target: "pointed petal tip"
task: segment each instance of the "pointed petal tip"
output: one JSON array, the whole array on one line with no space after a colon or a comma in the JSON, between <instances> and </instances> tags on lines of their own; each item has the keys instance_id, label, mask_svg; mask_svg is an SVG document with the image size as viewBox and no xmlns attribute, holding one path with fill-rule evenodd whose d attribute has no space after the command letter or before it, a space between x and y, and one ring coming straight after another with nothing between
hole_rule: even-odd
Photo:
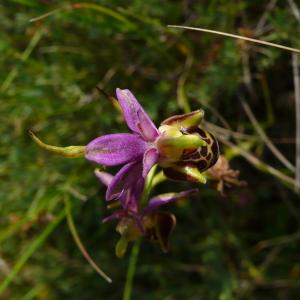
<instances>
[{"instance_id":1,"label":"pointed petal tip","mask_svg":"<svg viewBox=\"0 0 300 300\"><path fill-rule=\"evenodd\" d=\"M167 125L174 126L180 128L190 129L199 126L203 119L205 113L203 109L199 109L194 111L187 113L179 115L175 115L168 118L161 123L161 125Z\"/></svg>"},{"instance_id":2,"label":"pointed petal tip","mask_svg":"<svg viewBox=\"0 0 300 300\"><path fill-rule=\"evenodd\" d=\"M122 92L126 90L120 88L116 88L116 94L122 93Z\"/></svg>"},{"instance_id":3,"label":"pointed petal tip","mask_svg":"<svg viewBox=\"0 0 300 300\"><path fill-rule=\"evenodd\" d=\"M95 169L94 173L95 175L101 182L103 184L107 187L109 186L113 179L113 175L110 174L106 172L104 172L99 169Z\"/></svg>"},{"instance_id":4,"label":"pointed petal tip","mask_svg":"<svg viewBox=\"0 0 300 300\"><path fill-rule=\"evenodd\" d=\"M155 126L150 118L144 110L136 98L133 94L129 89L124 89L122 90L118 88L116 91L117 97L122 110L126 122L129 128L135 133L139 134L144 140L153 142L159 134Z\"/></svg>"}]
</instances>

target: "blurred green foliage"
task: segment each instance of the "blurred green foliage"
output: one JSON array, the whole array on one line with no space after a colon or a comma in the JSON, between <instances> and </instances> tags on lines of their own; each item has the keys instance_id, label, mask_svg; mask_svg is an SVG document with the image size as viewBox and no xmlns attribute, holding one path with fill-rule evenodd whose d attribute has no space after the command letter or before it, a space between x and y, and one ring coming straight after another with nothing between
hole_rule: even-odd
<instances>
[{"instance_id":1,"label":"blurred green foliage","mask_svg":"<svg viewBox=\"0 0 300 300\"><path fill-rule=\"evenodd\" d=\"M253 153L262 160L291 176L258 138L240 104L241 99L246 99L266 132L290 161L294 163L295 127L294 116L293 77L290 53L213 35L167 28L167 24L185 24L245 35L300 48L300 25L287 1L233 1L215 0L211 1L105 0L77 3L72 1L38 0L14 0L0 2L0 113L1 119L0 176L1 180L0 201L0 288L0 299L121 299L127 271L129 255L120 261L114 255L113 250L118 237L113 224L102 224L101 219L107 215L104 200L104 191L93 175L94 165L82 159L69 160L46 153L36 147L25 132L31 127L46 142L56 145L86 145L92 138L106 133L127 131L118 111L94 88L98 85L113 96L116 87L132 89L157 124L170 115L182 112L185 107L183 96L187 99L192 110L202 106L206 111L206 120L222 126L217 114L224 118L235 131L250 134L249 142ZM241 177L248 181L248 188L227 191L227 198L223 198L209 185L200 187L200 195L168 208L178 216L178 225L171 242L171 251L166 255L149 242L142 243L133 288L133 299L298 299L300 284L300 255L299 238L300 212L299 197L270 175L261 173L242 158L236 157L230 163L241 172ZM93 271L75 245L64 217L63 197L70 197L76 225L83 242L93 258L114 280L109 285ZM192 184L166 182L153 191L157 193L184 189ZM32 22L28 20L65 6L46 18ZM274 2L274 7L268 12L266 6Z\"/></svg>"}]
</instances>

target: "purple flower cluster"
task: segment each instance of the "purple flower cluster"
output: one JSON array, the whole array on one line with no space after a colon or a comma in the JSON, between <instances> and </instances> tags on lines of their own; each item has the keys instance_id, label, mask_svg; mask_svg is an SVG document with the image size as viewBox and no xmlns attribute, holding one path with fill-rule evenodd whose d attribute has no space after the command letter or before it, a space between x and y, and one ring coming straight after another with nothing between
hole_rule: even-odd
<instances>
[{"instance_id":1,"label":"purple flower cluster","mask_svg":"<svg viewBox=\"0 0 300 300\"><path fill-rule=\"evenodd\" d=\"M161 126L157 128L134 96L129 90L116 89L117 97L125 119L131 133L118 133L101 136L91 141L85 148L85 154L86 158L104 166L110 166L123 165L115 176L98 170L94 173L107 188L106 195L106 201L118 200L121 208L103 220L104 222L115 219L120 220L117 229L121 234L122 250L116 251L119 256L123 255L129 241L134 240L141 236L154 237L160 240L161 247L166 250L168 237L175 223L175 217L170 214L162 214L154 211L160 207L196 192L197 188L177 193L170 193L157 196L149 200L147 204L143 209L140 204L144 189L146 176L155 164L159 164L163 169L166 176L172 179L187 180L205 183L205 177L200 173L215 164L219 154L217 142L212 135L200 129L199 125L203 118L204 112L200 110L186 114L172 117L164 121Z\"/></svg>"},{"instance_id":2,"label":"purple flower cluster","mask_svg":"<svg viewBox=\"0 0 300 300\"><path fill-rule=\"evenodd\" d=\"M173 116L162 122L161 126L157 128L132 93L128 90L117 89L117 98L127 124L132 133L122 133L110 134L98 137L85 146L58 147L45 144L41 141L30 131L31 136L38 145L47 150L68 157L80 157L85 156L88 160L93 161L103 166L112 166L123 165L114 176L108 173L97 170L96 175L107 188L105 197L107 202L116 201L120 208L103 221L118 219L117 229L121 234L121 239L117 246L119 256L123 255L129 241L144 236L159 241L163 250L167 250L167 240L176 223L176 219L172 214L156 212L159 207L195 193L197 189L188 190L178 193L170 193L157 196L151 199L142 207L141 199L143 195L147 175L153 166L157 164L162 168L165 176L170 179L177 180L184 180L201 183L205 183L207 178L201 173L214 165L219 157L219 150L217 141L212 134L199 127L205 113L200 109L187 114Z\"/></svg>"}]
</instances>

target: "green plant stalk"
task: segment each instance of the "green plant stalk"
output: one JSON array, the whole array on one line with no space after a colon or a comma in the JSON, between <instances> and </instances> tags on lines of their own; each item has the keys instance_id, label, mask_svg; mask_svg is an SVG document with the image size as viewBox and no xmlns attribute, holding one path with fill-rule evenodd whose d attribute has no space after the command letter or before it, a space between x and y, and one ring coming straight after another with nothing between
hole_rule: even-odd
<instances>
[{"instance_id":1,"label":"green plant stalk","mask_svg":"<svg viewBox=\"0 0 300 300\"><path fill-rule=\"evenodd\" d=\"M71 11L77 9L88 9L95 10L105 15L107 15L129 26L133 27L135 25L131 22L121 14L111 9L101 5L93 3L89 3L79 2L80 3L76 3L69 5L63 6L59 8L55 9L37 17L30 19L30 22L35 22L43 19L53 15L62 11Z\"/></svg>"},{"instance_id":2,"label":"green plant stalk","mask_svg":"<svg viewBox=\"0 0 300 300\"><path fill-rule=\"evenodd\" d=\"M53 222L48 225L45 229L30 245L16 263L13 268L5 279L1 282L0 287L0 296L6 290L9 285L14 279L28 260L41 245L45 242L47 238L66 216L66 210L64 210L60 212L60 213Z\"/></svg>"},{"instance_id":3,"label":"green plant stalk","mask_svg":"<svg viewBox=\"0 0 300 300\"><path fill-rule=\"evenodd\" d=\"M227 146L229 146L236 154L241 156L245 158L247 160L256 168L261 171L269 174L280 180L282 182L288 187L290 188L294 188L295 186L300 188L296 183L294 179L290 177L276 169L270 166L263 162L247 151L238 146L228 141L220 136L217 136L220 141Z\"/></svg>"},{"instance_id":4,"label":"green plant stalk","mask_svg":"<svg viewBox=\"0 0 300 300\"><path fill-rule=\"evenodd\" d=\"M37 295L41 290L43 287L42 285L38 285L34 287L29 291L29 292L25 294L23 298L20 299L22 300L28 300L37 299Z\"/></svg>"},{"instance_id":5,"label":"green plant stalk","mask_svg":"<svg viewBox=\"0 0 300 300\"><path fill-rule=\"evenodd\" d=\"M109 283L113 282L112 281L111 278L106 275L98 266L93 260L83 245L76 229L76 227L72 216L71 209L71 205L68 196L66 196L64 200L65 204L66 213L68 225L73 238L77 246L85 258L97 273L102 277Z\"/></svg>"},{"instance_id":6,"label":"green plant stalk","mask_svg":"<svg viewBox=\"0 0 300 300\"><path fill-rule=\"evenodd\" d=\"M134 242L134 244L131 251L129 262L129 264L126 277L126 281L123 294L123 300L130 300L131 298L132 289L134 276L136 269L137 262L140 248L141 240L137 240L139 241Z\"/></svg>"},{"instance_id":7,"label":"green plant stalk","mask_svg":"<svg viewBox=\"0 0 300 300\"><path fill-rule=\"evenodd\" d=\"M141 240L136 240L138 241L135 241L130 254L129 262L124 289L122 299L125 300L130 300L131 298L133 282L135 272L140 248ZM152 188L153 188L153 184L152 184L155 177L156 166L154 166L150 171L146 179L145 188L142 197L141 201L141 205L144 205L148 199Z\"/></svg>"},{"instance_id":8,"label":"green plant stalk","mask_svg":"<svg viewBox=\"0 0 300 300\"><path fill-rule=\"evenodd\" d=\"M186 96L185 85L186 81L193 63L193 59L191 54L188 53L184 69L184 71L180 77L177 84L177 99L179 106L183 109L185 113L191 112L191 109L187 95Z\"/></svg>"}]
</instances>

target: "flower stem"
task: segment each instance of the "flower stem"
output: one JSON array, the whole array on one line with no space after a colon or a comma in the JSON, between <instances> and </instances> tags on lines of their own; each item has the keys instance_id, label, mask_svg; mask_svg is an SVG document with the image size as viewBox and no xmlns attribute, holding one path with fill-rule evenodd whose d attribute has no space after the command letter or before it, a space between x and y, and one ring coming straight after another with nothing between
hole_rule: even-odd
<instances>
[{"instance_id":1,"label":"flower stem","mask_svg":"<svg viewBox=\"0 0 300 300\"><path fill-rule=\"evenodd\" d=\"M141 240L139 240L135 242L132 248L130 257L129 262L129 264L127 272L125 285L123 295L123 300L130 300L131 298L132 289L134 276L135 273L138 256L139 253Z\"/></svg>"},{"instance_id":2,"label":"flower stem","mask_svg":"<svg viewBox=\"0 0 300 300\"><path fill-rule=\"evenodd\" d=\"M70 231L75 242L82 254L95 271L109 283L113 282L112 281L111 278L106 275L98 266L90 256L89 254L83 245L81 240L76 229L76 227L72 216L71 209L71 204L69 200L70 199L66 197L64 200L66 212L67 221Z\"/></svg>"},{"instance_id":3,"label":"flower stem","mask_svg":"<svg viewBox=\"0 0 300 300\"><path fill-rule=\"evenodd\" d=\"M136 270L136 266L138 258L140 247L141 241L140 239L136 241L135 241L131 250L126 278L126 280L123 293L123 300L130 300L131 298L132 289L134 276ZM144 188L143 195L141 201L141 205L145 205L149 197L151 191L153 187L153 182L155 177L156 166L154 166L150 171L146 179L146 183Z\"/></svg>"}]
</instances>

